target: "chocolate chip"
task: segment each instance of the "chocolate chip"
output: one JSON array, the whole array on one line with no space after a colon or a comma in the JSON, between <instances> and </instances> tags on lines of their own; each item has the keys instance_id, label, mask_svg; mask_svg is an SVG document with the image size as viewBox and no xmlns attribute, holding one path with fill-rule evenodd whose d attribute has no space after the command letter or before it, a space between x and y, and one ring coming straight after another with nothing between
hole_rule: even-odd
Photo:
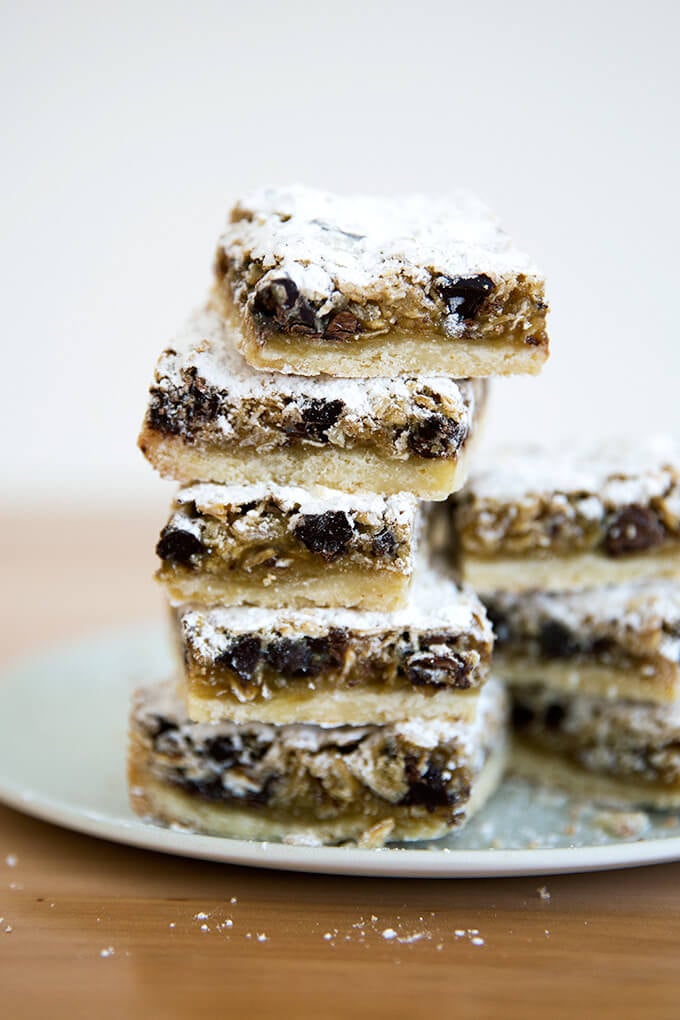
<instances>
[{"instance_id":1,"label":"chocolate chip","mask_svg":"<svg viewBox=\"0 0 680 1020\"><path fill-rule=\"evenodd\" d=\"M511 630L507 616L499 609L495 605L486 604L486 610L495 635L496 644L500 645L508 642L511 635Z\"/></svg>"},{"instance_id":2,"label":"chocolate chip","mask_svg":"<svg viewBox=\"0 0 680 1020\"><path fill-rule=\"evenodd\" d=\"M338 313L331 317L323 333L325 339L339 341L349 339L361 332L361 323L359 319L349 311L345 310Z\"/></svg>"},{"instance_id":3,"label":"chocolate chip","mask_svg":"<svg viewBox=\"0 0 680 1020\"><path fill-rule=\"evenodd\" d=\"M220 777L216 777L208 779L198 779L190 778L180 771L179 773L167 777L167 780L191 794L194 794L206 800L215 801L221 801L226 799L230 799L230 795L223 785Z\"/></svg>"},{"instance_id":4,"label":"chocolate chip","mask_svg":"<svg viewBox=\"0 0 680 1020\"><path fill-rule=\"evenodd\" d=\"M281 638L273 640L266 649L265 656L268 663L279 673L285 676L316 676L325 669L337 668L342 665L347 645L347 633L339 628L334 628L324 637Z\"/></svg>"},{"instance_id":5,"label":"chocolate chip","mask_svg":"<svg viewBox=\"0 0 680 1020\"><path fill-rule=\"evenodd\" d=\"M565 709L558 703L551 703L546 707L544 714L544 724L547 730L558 730L566 714Z\"/></svg>"},{"instance_id":6,"label":"chocolate chip","mask_svg":"<svg viewBox=\"0 0 680 1020\"><path fill-rule=\"evenodd\" d=\"M216 658L215 663L221 668L231 670L244 682L248 682L254 677L260 657L261 642L258 637L250 636L244 636L234 640L229 647Z\"/></svg>"},{"instance_id":7,"label":"chocolate chip","mask_svg":"<svg viewBox=\"0 0 680 1020\"><path fill-rule=\"evenodd\" d=\"M313 553L321 555L326 561L330 562L345 552L354 534L354 530L351 522L346 513L342 511L327 511L322 514L304 515L294 528L294 535L300 541Z\"/></svg>"},{"instance_id":8,"label":"chocolate chip","mask_svg":"<svg viewBox=\"0 0 680 1020\"><path fill-rule=\"evenodd\" d=\"M319 441L327 441L327 431L337 423L344 409L343 401L339 399L327 401L320 399L311 399L301 409L302 421L302 433L305 437Z\"/></svg>"},{"instance_id":9,"label":"chocolate chip","mask_svg":"<svg viewBox=\"0 0 680 1020\"><path fill-rule=\"evenodd\" d=\"M465 320L473 319L486 299L496 289L493 281L485 274L480 274L473 277L452 279L448 277L440 277L436 284L436 290L446 305L449 313L454 314Z\"/></svg>"},{"instance_id":10,"label":"chocolate chip","mask_svg":"<svg viewBox=\"0 0 680 1020\"><path fill-rule=\"evenodd\" d=\"M265 657L268 663L279 673L285 676L304 676L309 675L312 668L312 651L306 638L295 639L291 638L274 639L268 646L265 652Z\"/></svg>"},{"instance_id":11,"label":"chocolate chip","mask_svg":"<svg viewBox=\"0 0 680 1020\"><path fill-rule=\"evenodd\" d=\"M236 757L234 741L228 737L224 736L218 736L208 741L205 745L205 755L212 758L216 761L231 766L236 761Z\"/></svg>"},{"instance_id":12,"label":"chocolate chip","mask_svg":"<svg viewBox=\"0 0 680 1020\"><path fill-rule=\"evenodd\" d=\"M161 715L150 716L148 728L153 738L159 737L165 733L173 731L177 729L177 723Z\"/></svg>"},{"instance_id":13,"label":"chocolate chip","mask_svg":"<svg viewBox=\"0 0 680 1020\"><path fill-rule=\"evenodd\" d=\"M571 658L580 651L580 645L570 630L557 621L548 621L542 625L538 637L538 641L541 655L547 658Z\"/></svg>"},{"instance_id":14,"label":"chocolate chip","mask_svg":"<svg viewBox=\"0 0 680 1020\"><path fill-rule=\"evenodd\" d=\"M446 417L440 413L431 413L410 431L408 438L408 446L412 452L422 457L430 459L445 457L460 446L466 435L467 429L458 422Z\"/></svg>"},{"instance_id":15,"label":"chocolate chip","mask_svg":"<svg viewBox=\"0 0 680 1020\"><path fill-rule=\"evenodd\" d=\"M407 756L406 763L406 773L409 784L409 791L401 803L407 805L423 805L430 811L436 808L450 805L456 801L457 795L449 786L443 775L442 768L433 762L429 762L426 769L423 773L419 772L416 761L412 756Z\"/></svg>"},{"instance_id":16,"label":"chocolate chip","mask_svg":"<svg viewBox=\"0 0 680 1020\"><path fill-rule=\"evenodd\" d=\"M227 787L223 783L221 774L211 778L194 779L181 772L177 772L173 775L166 777L168 781L192 794L213 802L226 802L237 801L239 805L261 805L267 803L270 798L270 789L276 777L269 775L259 790L250 790L246 793L237 795ZM225 770L232 766L230 762L225 765Z\"/></svg>"},{"instance_id":17,"label":"chocolate chip","mask_svg":"<svg viewBox=\"0 0 680 1020\"><path fill-rule=\"evenodd\" d=\"M156 553L162 560L175 563L189 564L194 556L198 556L206 552L206 548L199 538L191 532L166 526L162 531L156 547Z\"/></svg>"},{"instance_id":18,"label":"chocolate chip","mask_svg":"<svg viewBox=\"0 0 680 1020\"><path fill-rule=\"evenodd\" d=\"M338 667L342 665L344 661L348 646L348 634L345 628L332 628L325 639L317 639L320 640L325 640L325 654L329 663L333 666Z\"/></svg>"},{"instance_id":19,"label":"chocolate chip","mask_svg":"<svg viewBox=\"0 0 680 1020\"><path fill-rule=\"evenodd\" d=\"M601 658L606 658L616 651L617 644L612 638L602 637L598 637L591 642L588 649L589 654Z\"/></svg>"},{"instance_id":20,"label":"chocolate chip","mask_svg":"<svg viewBox=\"0 0 680 1020\"><path fill-rule=\"evenodd\" d=\"M299 290L296 284L288 277L284 276L272 279L265 284L257 288L253 301L253 310L264 317L274 318L293 308L299 296Z\"/></svg>"},{"instance_id":21,"label":"chocolate chip","mask_svg":"<svg viewBox=\"0 0 680 1020\"><path fill-rule=\"evenodd\" d=\"M212 390L207 382L199 375L196 366L191 366L184 374L187 390L185 402L187 406L186 415L189 425L213 421L220 413L220 401L219 394Z\"/></svg>"},{"instance_id":22,"label":"chocolate chip","mask_svg":"<svg viewBox=\"0 0 680 1020\"><path fill-rule=\"evenodd\" d=\"M638 504L631 504L622 508L609 523L604 542L607 554L612 557L616 557L653 548L663 543L666 537L665 529L652 509Z\"/></svg>"},{"instance_id":23,"label":"chocolate chip","mask_svg":"<svg viewBox=\"0 0 680 1020\"><path fill-rule=\"evenodd\" d=\"M266 281L257 288L252 303L252 311L260 320L268 325L288 332L313 333L317 331L315 311L302 296L296 284L288 276L280 276Z\"/></svg>"},{"instance_id":24,"label":"chocolate chip","mask_svg":"<svg viewBox=\"0 0 680 1020\"><path fill-rule=\"evenodd\" d=\"M406 671L409 682L415 686L425 686L437 689L450 686L465 690L471 686L466 663L459 655L451 651L446 655L424 655L420 653L415 656L408 662Z\"/></svg>"},{"instance_id":25,"label":"chocolate chip","mask_svg":"<svg viewBox=\"0 0 680 1020\"><path fill-rule=\"evenodd\" d=\"M374 536L372 543L372 551L375 556L387 559L394 559L398 548L398 541L393 531L389 527L385 527Z\"/></svg>"},{"instance_id":26,"label":"chocolate chip","mask_svg":"<svg viewBox=\"0 0 680 1020\"><path fill-rule=\"evenodd\" d=\"M512 724L514 729L519 730L525 730L530 726L534 719L534 714L533 710L522 704L515 701L512 708Z\"/></svg>"}]
</instances>

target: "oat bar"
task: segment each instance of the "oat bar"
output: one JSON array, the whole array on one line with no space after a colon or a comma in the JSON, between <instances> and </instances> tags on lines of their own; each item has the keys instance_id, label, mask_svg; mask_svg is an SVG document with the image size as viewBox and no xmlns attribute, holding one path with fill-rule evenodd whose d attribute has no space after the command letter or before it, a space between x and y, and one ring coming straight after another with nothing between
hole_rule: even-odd
<instances>
[{"instance_id":1,"label":"oat bar","mask_svg":"<svg viewBox=\"0 0 680 1020\"><path fill-rule=\"evenodd\" d=\"M270 607L340 606L374 610L395 610L406 602L413 569L418 501L407 493L385 497L373 494L348 495L336 490L306 490L267 484L241 486L198 483L179 490L170 519L162 531L156 549L162 563L157 575L174 603L191 601L202 604L250 605Z\"/></svg>"},{"instance_id":2,"label":"oat bar","mask_svg":"<svg viewBox=\"0 0 680 1020\"><path fill-rule=\"evenodd\" d=\"M132 806L139 815L160 824L178 825L209 834L242 838L277 839L321 844L354 841L373 846L389 841L435 838L461 826L496 788L505 763L506 693L501 685L491 680L476 698L476 709L468 722L444 717L426 722L415 718L397 725L322 727L317 725L199 724L187 721L171 684L143 689L135 697L131 717L129 781Z\"/></svg>"},{"instance_id":3,"label":"oat bar","mask_svg":"<svg viewBox=\"0 0 680 1020\"><path fill-rule=\"evenodd\" d=\"M670 582L658 581L561 594L534 592L517 595L501 592L484 598L496 635L494 662L499 675L517 684L540 682L553 689L605 697L658 702L673 701L680 698L680 587Z\"/></svg>"},{"instance_id":4,"label":"oat bar","mask_svg":"<svg viewBox=\"0 0 680 1020\"><path fill-rule=\"evenodd\" d=\"M464 484L469 443L481 417L486 392L484 381L457 381L441 377L374 379L360 382L346 379L309 379L262 372L249 367L234 347L234 333L213 310L207 309L193 317L173 347L165 351L160 358L140 439L140 448L162 475L184 482L205 481L243 484L270 480L280 485L325 486L346 490L391 493L408 491L422 498L441 499Z\"/></svg>"},{"instance_id":5,"label":"oat bar","mask_svg":"<svg viewBox=\"0 0 680 1020\"><path fill-rule=\"evenodd\" d=\"M518 685L512 689L514 727L519 739L515 763L517 770L569 788L589 799L607 799L655 807L680 807L680 702L664 705L626 700L617 701L580 694L573 695L553 690L541 685Z\"/></svg>"},{"instance_id":6,"label":"oat bar","mask_svg":"<svg viewBox=\"0 0 680 1020\"><path fill-rule=\"evenodd\" d=\"M515 249L486 207L469 194L457 193L448 198L336 196L300 187L257 191L236 204L217 250L215 295L224 314L239 326L239 347L251 365L299 375L327 374L350 377L409 375L427 372L462 378L539 372L548 355L544 280L526 257Z\"/></svg>"},{"instance_id":7,"label":"oat bar","mask_svg":"<svg viewBox=\"0 0 680 1020\"><path fill-rule=\"evenodd\" d=\"M492 631L483 607L474 593L461 590L449 579L432 568L417 571L406 608L389 613L339 609L266 609L246 607L183 608L176 613L186 675L188 716L198 721L215 721L227 718L236 721L353 723L386 722L413 717L436 718L443 713L466 714L474 704L468 693L487 679L492 649Z\"/></svg>"},{"instance_id":8,"label":"oat bar","mask_svg":"<svg viewBox=\"0 0 680 1020\"><path fill-rule=\"evenodd\" d=\"M473 474L464 491L452 500L456 554L463 578L481 592L501 590L520 592L534 588L569 590L657 577L680 579L680 456L671 439L660 437L646 440L606 444L586 454L561 456L553 450L531 449L499 452L488 467Z\"/></svg>"}]
</instances>

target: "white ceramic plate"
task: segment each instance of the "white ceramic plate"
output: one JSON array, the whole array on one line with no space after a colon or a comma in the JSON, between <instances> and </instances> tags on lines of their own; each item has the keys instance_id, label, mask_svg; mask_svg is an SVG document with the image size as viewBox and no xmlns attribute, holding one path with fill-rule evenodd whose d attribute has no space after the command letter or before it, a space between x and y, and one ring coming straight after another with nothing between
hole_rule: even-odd
<instances>
[{"instance_id":1,"label":"white ceramic plate","mask_svg":"<svg viewBox=\"0 0 680 1020\"><path fill-rule=\"evenodd\" d=\"M662 814L651 816L644 834L624 842L608 833L601 813L591 806L571 803L557 792L536 789L516 780L506 781L484 811L461 833L444 841L376 850L352 848L316 848L208 837L153 826L140 821L128 807L125 774L126 732L129 694L136 685L164 677L171 669L168 637L161 628L146 627L93 638L16 665L0 678L0 800L24 812L94 836L167 853L261 867L340 874L445 877L543 874L640 865L680 859L680 820Z\"/></svg>"}]
</instances>

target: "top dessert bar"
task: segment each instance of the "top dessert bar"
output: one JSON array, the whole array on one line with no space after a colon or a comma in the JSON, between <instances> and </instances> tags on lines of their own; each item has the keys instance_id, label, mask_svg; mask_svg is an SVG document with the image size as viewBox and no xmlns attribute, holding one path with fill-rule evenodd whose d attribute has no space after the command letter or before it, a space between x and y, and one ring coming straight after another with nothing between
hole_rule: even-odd
<instances>
[{"instance_id":1,"label":"top dessert bar","mask_svg":"<svg viewBox=\"0 0 680 1020\"><path fill-rule=\"evenodd\" d=\"M671 440L658 437L643 441L608 443L585 455L558 456L554 450L529 449L498 452L492 464L472 476L463 492L452 501L456 552L463 578L481 592L524 591L536 588L567 590L656 578L680 579L680 455Z\"/></svg>"},{"instance_id":2,"label":"top dessert bar","mask_svg":"<svg viewBox=\"0 0 680 1020\"><path fill-rule=\"evenodd\" d=\"M381 493L410 492L421 498L442 499L463 485L469 444L483 412L487 384L482 380L458 380L435 376L358 380L294 377L252 369L234 347L234 330L209 307L193 317L173 345L160 356L139 444L144 453L161 474L185 482L259 483L266 480L279 485L324 486L349 492L367 491Z\"/></svg>"},{"instance_id":3,"label":"top dessert bar","mask_svg":"<svg viewBox=\"0 0 680 1020\"><path fill-rule=\"evenodd\" d=\"M239 348L253 366L302 375L326 374L350 377L432 373L469 377L539 372L548 355L544 280L525 255L516 250L487 208L471 195L458 192L447 198L339 196L300 187L256 191L237 203L217 249L215 293L222 312L240 326Z\"/></svg>"}]
</instances>

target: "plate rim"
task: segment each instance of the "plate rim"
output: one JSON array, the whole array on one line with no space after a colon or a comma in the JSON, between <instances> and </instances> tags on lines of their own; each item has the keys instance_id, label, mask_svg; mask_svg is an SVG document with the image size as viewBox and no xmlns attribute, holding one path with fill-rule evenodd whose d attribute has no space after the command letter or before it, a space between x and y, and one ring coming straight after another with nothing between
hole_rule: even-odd
<instances>
[{"instance_id":1,"label":"plate rim","mask_svg":"<svg viewBox=\"0 0 680 1020\"><path fill-rule=\"evenodd\" d=\"M312 873L381 877L468 878L518 877L545 874L574 873L671 863L680 859L680 836L576 847L457 850L448 848L414 849L395 847L373 848L288 845L269 841L253 841L198 834L165 828L137 819L112 821L107 815L77 810L57 800L46 799L29 791L20 790L0 776L0 802L17 811L72 831L119 844L166 854L243 866Z\"/></svg>"}]
</instances>

